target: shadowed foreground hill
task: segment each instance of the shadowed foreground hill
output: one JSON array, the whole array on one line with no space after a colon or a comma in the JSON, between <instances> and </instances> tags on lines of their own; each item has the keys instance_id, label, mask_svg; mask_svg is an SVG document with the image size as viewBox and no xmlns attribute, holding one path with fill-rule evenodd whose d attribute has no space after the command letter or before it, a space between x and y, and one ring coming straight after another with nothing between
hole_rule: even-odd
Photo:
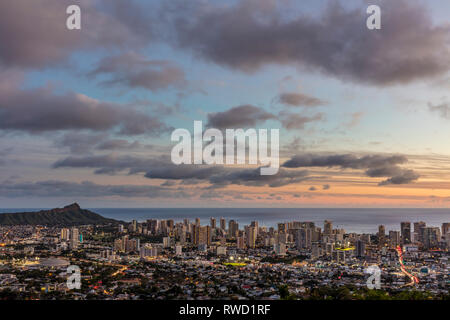
<instances>
[{"instance_id":1,"label":"shadowed foreground hill","mask_svg":"<svg viewBox=\"0 0 450 320\"><path fill-rule=\"evenodd\" d=\"M94 224L98 225L105 224L115 224L120 223L120 221L105 218L98 214L87 210L81 209L77 203L76 203L63 207L49 210L44 210L36 212L5 213L0 214L0 225L43 225L54 226L58 225L65 226L81 225Z\"/></svg>"}]
</instances>

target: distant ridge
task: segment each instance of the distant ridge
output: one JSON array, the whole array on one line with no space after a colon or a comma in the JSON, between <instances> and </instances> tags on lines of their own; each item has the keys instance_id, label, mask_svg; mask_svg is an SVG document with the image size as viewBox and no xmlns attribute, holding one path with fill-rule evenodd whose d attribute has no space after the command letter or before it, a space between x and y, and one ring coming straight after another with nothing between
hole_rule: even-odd
<instances>
[{"instance_id":1,"label":"distant ridge","mask_svg":"<svg viewBox=\"0 0 450 320\"><path fill-rule=\"evenodd\" d=\"M0 213L0 225L31 225L66 226L83 225L94 224L98 225L113 224L117 224L122 222L113 219L109 219L102 216L89 210L81 209L77 203L73 203L63 208L58 208L47 210L43 210L36 212L3 213Z\"/></svg>"}]
</instances>

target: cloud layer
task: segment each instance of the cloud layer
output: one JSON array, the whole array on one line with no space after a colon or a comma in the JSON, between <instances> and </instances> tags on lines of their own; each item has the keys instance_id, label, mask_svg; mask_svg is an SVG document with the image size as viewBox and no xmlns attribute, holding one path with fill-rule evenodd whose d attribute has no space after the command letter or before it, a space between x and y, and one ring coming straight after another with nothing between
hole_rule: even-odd
<instances>
[{"instance_id":1,"label":"cloud layer","mask_svg":"<svg viewBox=\"0 0 450 320\"><path fill-rule=\"evenodd\" d=\"M156 91L173 87L182 87L186 82L184 72L180 67L169 61L163 60L150 60L143 56L130 51L122 54L106 57L101 60L98 65L89 75L92 76L106 75L108 79L101 82L105 85L119 85L131 88L143 88L152 91Z\"/></svg>"},{"instance_id":2,"label":"cloud layer","mask_svg":"<svg viewBox=\"0 0 450 320\"><path fill-rule=\"evenodd\" d=\"M70 91L57 95L51 87L43 87L32 89L19 89L20 81L16 83L5 83L9 80L0 80L0 130L11 131L22 131L32 133L40 133L49 131L68 130L82 130L103 131L115 129L118 133L126 135L151 134L159 134L168 130L167 126L157 119L132 108L115 103L105 102L93 99L85 95ZM13 71L6 74L15 74Z\"/></svg>"},{"instance_id":3,"label":"cloud layer","mask_svg":"<svg viewBox=\"0 0 450 320\"><path fill-rule=\"evenodd\" d=\"M269 113L262 109L258 107L251 105L242 105L240 106L234 107L226 111L208 114L208 126L220 129L233 128L243 128L254 127L259 124L267 120L276 118L273 114Z\"/></svg>"},{"instance_id":4,"label":"cloud layer","mask_svg":"<svg viewBox=\"0 0 450 320\"><path fill-rule=\"evenodd\" d=\"M159 186L123 185L101 185L89 181L85 181L80 183L74 182L55 180L48 180L44 181L21 183L0 184L0 194L4 197L8 197L12 198L17 197L76 197L103 197L116 196L132 198L136 197L159 198L184 198L189 195L181 190L171 189Z\"/></svg>"},{"instance_id":5,"label":"cloud layer","mask_svg":"<svg viewBox=\"0 0 450 320\"><path fill-rule=\"evenodd\" d=\"M416 172L399 167L400 164L405 164L408 160L405 156L401 155L386 156L384 155L368 155L360 157L351 154L331 155L322 155L307 154L303 155L298 155L293 157L284 163L281 167L292 168L319 167L336 167L344 169L354 169L365 170L365 174L370 177L390 177L386 180L380 182L380 185L397 184L405 184L410 183L416 180L421 176Z\"/></svg>"},{"instance_id":6,"label":"cloud layer","mask_svg":"<svg viewBox=\"0 0 450 320\"><path fill-rule=\"evenodd\" d=\"M215 187L222 187L232 184L237 185L278 187L290 184L298 183L303 181L309 179L309 173L305 170L297 170L281 169L276 175L268 176L262 176L260 173L260 168L250 168L246 169L221 166L199 165L175 165L170 162L170 159L162 158L147 159L130 156L124 156L106 155L105 156L71 157L62 159L54 163L53 168L82 168L95 169L94 173L99 174L116 174L122 172L126 172L129 174L139 174L143 173L146 178L179 181L185 184L200 183L198 182L208 183Z\"/></svg>"},{"instance_id":7,"label":"cloud layer","mask_svg":"<svg viewBox=\"0 0 450 320\"><path fill-rule=\"evenodd\" d=\"M387 85L397 83L404 83L445 74L450 68L449 40L450 26L434 25L429 12L416 1L380 1L382 9L382 30L371 31L366 28L367 15L363 6L357 9L347 10L336 1L331 2L321 15L316 17L293 13L297 10L287 5L268 0L257 1L251 0L243 0L234 5L213 5L198 1L188 6L184 4L178 7L178 14L174 19L177 43L179 47L191 50L198 56L221 65L247 72L253 72L268 64L290 64L306 69L312 69L341 79L377 85Z\"/></svg>"},{"instance_id":8,"label":"cloud layer","mask_svg":"<svg viewBox=\"0 0 450 320\"><path fill-rule=\"evenodd\" d=\"M69 31L65 26L67 17L66 8L75 2L70 0L41 0L37 1L19 0L12 1L1 1L0 6L0 38L2 42L0 49L0 66L27 68L40 68L56 65L66 61L76 50L92 50L108 48L142 47L154 39L154 28L151 19L148 14L152 10L144 10L133 1L122 2L99 0L79 0L75 3L82 8L82 23L81 30Z\"/></svg>"},{"instance_id":9,"label":"cloud layer","mask_svg":"<svg viewBox=\"0 0 450 320\"><path fill-rule=\"evenodd\" d=\"M305 94L292 92L281 93L277 98L277 101L284 105L294 107L306 106L307 107L312 107L324 105L326 104L326 102L314 97Z\"/></svg>"}]
</instances>

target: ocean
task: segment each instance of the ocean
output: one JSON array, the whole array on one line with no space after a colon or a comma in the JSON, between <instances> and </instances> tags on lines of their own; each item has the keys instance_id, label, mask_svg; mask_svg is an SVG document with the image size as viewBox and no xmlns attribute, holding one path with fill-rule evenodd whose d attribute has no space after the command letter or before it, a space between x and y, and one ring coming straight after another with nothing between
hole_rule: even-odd
<instances>
[{"instance_id":1,"label":"ocean","mask_svg":"<svg viewBox=\"0 0 450 320\"><path fill-rule=\"evenodd\" d=\"M317 226L323 227L324 220L332 220L334 228L344 228L347 232L370 233L376 233L380 224L385 225L386 231L393 230L400 230L400 222L405 221L415 222L420 221L426 222L428 226L434 226L441 227L442 223L450 221L450 209L440 208L427 209L419 208L394 208L390 209L380 208L283 208L277 209L269 208L162 208L90 208L88 209L105 217L125 221L135 220L142 222L148 219L172 219L178 222L186 218L192 221L196 218L200 218L202 224L209 224L210 217L215 217L218 225L222 216L228 221L232 219L238 222L241 228L254 220L258 221L260 226L276 227L278 222L301 221L310 221L315 222ZM1 212L39 211L43 209L31 209L0 209Z\"/></svg>"},{"instance_id":2,"label":"ocean","mask_svg":"<svg viewBox=\"0 0 450 320\"><path fill-rule=\"evenodd\" d=\"M130 209L94 208L90 209L106 217L126 221L130 221L134 219L138 221L144 221L148 219L173 219L177 222L186 218L193 220L198 217L202 224L209 224L210 217L215 217L218 225L220 217L224 217L228 222L231 218L239 223L241 228L254 220L258 221L261 226L276 227L278 222L301 221L310 221L315 222L317 226L323 227L324 220L332 220L334 228L344 228L347 232L370 233L376 233L380 224L384 224L387 230L400 230L400 222L405 221L415 222L424 221L430 226L440 226L445 222L450 222L450 209L397 209L348 208L350 209L334 208L325 209L321 208L301 208L295 209L291 208L269 209L245 208L241 209L233 208L189 208L139 209L135 208Z\"/></svg>"}]
</instances>

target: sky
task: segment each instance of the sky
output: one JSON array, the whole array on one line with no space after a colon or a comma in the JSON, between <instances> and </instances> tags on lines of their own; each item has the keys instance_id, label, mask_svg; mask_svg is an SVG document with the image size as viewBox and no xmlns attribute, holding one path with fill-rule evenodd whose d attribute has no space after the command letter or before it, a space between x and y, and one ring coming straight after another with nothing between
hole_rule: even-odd
<instances>
[{"instance_id":1,"label":"sky","mask_svg":"<svg viewBox=\"0 0 450 320\"><path fill-rule=\"evenodd\" d=\"M0 208L58 207L75 201L87 207L450 207L450 96L450 4L442 1L288 0L195 0L189 1L13 0L0 2ZM276 176L261 176L256 165L174 165L169 157L175 143L170 140L174 128L185 128L192 132L195 119L202 121L205 128L224 123L231 128L264 128L280 130L280 170ZM366 27L367 7L372 4L381 7L381 30L370 30ZM68 30L66 7L75 3L81 8L81 30Z\"/></svg>"}]
</instances>

